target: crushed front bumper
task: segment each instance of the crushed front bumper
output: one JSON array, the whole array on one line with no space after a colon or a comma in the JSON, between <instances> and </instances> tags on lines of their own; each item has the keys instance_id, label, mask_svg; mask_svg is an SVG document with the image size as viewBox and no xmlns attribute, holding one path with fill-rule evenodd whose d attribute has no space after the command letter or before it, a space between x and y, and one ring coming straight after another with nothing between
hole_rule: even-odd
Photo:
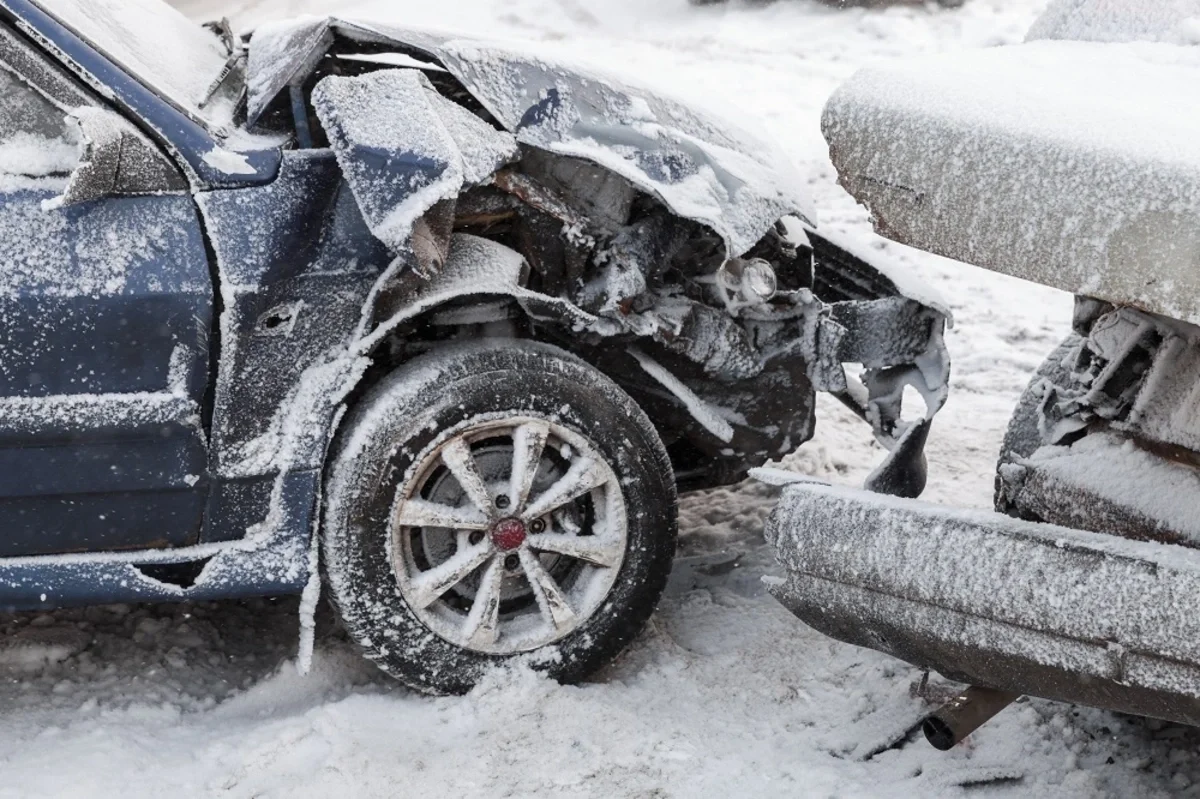
<instances>
[{"instance_id":1,"label":"crushed front bumper","mask_svg":"<svg viewBox=\"0 0 1200 799\"><path fill-rule=\"evenodd\" d=\"M948 508L837 487L795 482L786 487L765 531L787 576L771 592L806 624L838 640L881 651L963 682L1200 726L1200 589L1200 550L1128 539L1014 519L998 514Z\"/></svg>"}]
</instances>

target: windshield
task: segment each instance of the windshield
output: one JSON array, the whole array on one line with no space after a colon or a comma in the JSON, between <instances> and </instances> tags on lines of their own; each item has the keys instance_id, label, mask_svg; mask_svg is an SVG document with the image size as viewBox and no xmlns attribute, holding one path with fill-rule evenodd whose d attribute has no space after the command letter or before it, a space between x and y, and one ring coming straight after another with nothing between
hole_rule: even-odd
<instances>
[{"instance_id":1,"label":"windshield","mask_svg":"<svg viewBox=\"0 0 1200 799\"><path fill-rule=\"evenodd\" d=\"M44 10L69 27L112 60L176 106L194 116L219 124L227 120L213 119L218 110L209 107L202 114L200 106L211 85L221 73L227 60L226 49L217 35L191 21L161 0L33 0Z\"/></svg>"}]
</instances>

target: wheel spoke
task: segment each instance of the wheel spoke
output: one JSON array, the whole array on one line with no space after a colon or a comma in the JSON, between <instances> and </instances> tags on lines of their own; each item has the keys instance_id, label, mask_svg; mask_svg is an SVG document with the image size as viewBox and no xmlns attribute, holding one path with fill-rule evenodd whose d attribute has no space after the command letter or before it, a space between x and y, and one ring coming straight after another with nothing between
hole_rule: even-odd
<instances>
[{"instance_id":1,"label":"wheel spoke","mask_svg":"<svg viewBox=\"0 0 1200 799\"><path fill-rule=\"evenodd\" d=\"M522 565L543 616L556 632L561 632L573 626L576 620L576 615L554 579L546 570L533 552L524 547L519 553Z\"/></svg>"},{"instance_id":2,"label":"wheel spoke","mask_svg":"<svg viewBox=\"0 0 1200 799\"><path fill-rule=\"evenodd\" d=\"M479 472L469 444L461 438L457 438L444 445L441 455L443 461L450 470L473 504L486 516L490 518L495 514L492 497Z\"/></svg>"},{"instance_id":3,"label":"wheel spoke","mask_svg":"<svg viewBox=\"0 0 1200 799\"><path fill-rule=\"evenodd\" d=\"M452 557L435 567L412 578L411 583L412 591L411 602L417 609L426 609L449 590L468 576L492 555L490 543L485 543L458 551Z\"/></svg>"},{"instance_id":4,"label":"wheel spoke","mask_svg":"<svg viewBox=\"0 0 1200 799\"><path fill-rule=\"evenodd\" d=\"M496 642L499 630L499 609L501 601L502 582L504 577L503 558L496 556L491 561L484 572L472 606L461 630L463 638L469 646L478 648L491 646Z\"/></svg>"},{"instance_id":5,"label":"wheel spoke","mask_svg":"<svg viewBox=\"0 0 1200 799\"><path fill-rule=\"evenodd\" d=\"M524 508L540 465L543 451L549 434L549 427L543 422L529 422L518 427L513 433L513 443L514 447L510 490L514 511L518 513Z\"/></svg>"},{"instance_id":6,"label":"wheel spoke","mask_svg":"<svg viewBox=\"0 0 1200 799\"><path fill-rule=\"evenodd\" d=\"M457 508L416 498L403 500L397 515L397 524L408 527L424 527L447 528L458 530L473 530L486 529L489 521L474 508Z\"/></svg>"},{"instance_id":7,"label":"wheel spoke","mask_svg":"<svg viewBox=\"0 0 1200 799\"><path fill-rule=\"evenodd\" d=\"M596 536L579 536L557 533L543 533L528 536L526 540L529 547L535 550L560 554L604 567L612 567L620 562L623 547L620 542Z\"/></svg>"},{"instance_id":8,"label":"wheel spoke","mask_svg":"<svg viewBox=\"0 0 1200 799\"><path fill-rule=\"evenodd\" d=\"M568 472L546 491L534 500L521 515L522 519L529 521L544 515L565 505L580 496L604 484L608 479L607 471L601 462L589 459L581 459L572 464Z\"/></svg>"}]
</instances>

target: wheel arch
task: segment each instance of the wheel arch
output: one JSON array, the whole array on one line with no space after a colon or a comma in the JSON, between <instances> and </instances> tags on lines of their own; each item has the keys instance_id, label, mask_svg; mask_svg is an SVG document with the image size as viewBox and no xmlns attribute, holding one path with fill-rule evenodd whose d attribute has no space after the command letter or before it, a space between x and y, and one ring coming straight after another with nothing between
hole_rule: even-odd
<instances>
[{"instance_id":1,"label":"wheel arch","mask_svg":"<svg viewBox=\"0 0 1200 799\"><path fill-rule=\"evenodd\" d=\"M499 242L467 234L455 234L455 244L443 268L430 279L406 272L383 281L368 312L380 321L354 344L358 355L368 363L344 389L340 406L348 411L387 374L427 351L471 337L507 337L550 344L579 358L626 389L650 416L663 439L710 436L714 446L725 446L730 436L724 425L677 377L674 362L660 357L659 347L647 337L638 338L617 329L615 323L593 315L564 299L527 289L528 265L521 254ZM656 413L628 378L631 369L643 379L636 382L653 386L676 407L673 414ZM329 433L330 443L342 435L348 413L341 411L333 418ZM434 332L433 336L414 342L405 338L408 333L421 329ZM321 461L328 466L328 450Z\"/></svg>"}]
</instances>

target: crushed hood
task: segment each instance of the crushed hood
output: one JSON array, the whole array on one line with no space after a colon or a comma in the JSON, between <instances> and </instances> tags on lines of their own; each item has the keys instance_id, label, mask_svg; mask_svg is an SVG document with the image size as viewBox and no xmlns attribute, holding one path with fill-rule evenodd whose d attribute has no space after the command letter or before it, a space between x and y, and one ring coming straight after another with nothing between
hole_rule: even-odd
<instances>
[{"instance_id":1,"label":"crushed hood","mask_svg":"<svg viewBox=\"0 0 1200 799\"><path fill-rule=\"evenodd\" d=\"M350 21L334 17L308 17L261 27L251 39L247 72L248 118L252 123L287 85L303 79L341 37L360 44L380 45L437 69L449 71L520 143L559 154L581 158L603 166L660 199L676 214L706 225L723 237L730 256L748 251L779 218L793 213L815 224L815 213L802 176L784 152L730 121L710 117L686 105L602 75L589 67L574 66L516 50L510 45L473 41L426 31Z\"/></svg>"}]
</instances>

